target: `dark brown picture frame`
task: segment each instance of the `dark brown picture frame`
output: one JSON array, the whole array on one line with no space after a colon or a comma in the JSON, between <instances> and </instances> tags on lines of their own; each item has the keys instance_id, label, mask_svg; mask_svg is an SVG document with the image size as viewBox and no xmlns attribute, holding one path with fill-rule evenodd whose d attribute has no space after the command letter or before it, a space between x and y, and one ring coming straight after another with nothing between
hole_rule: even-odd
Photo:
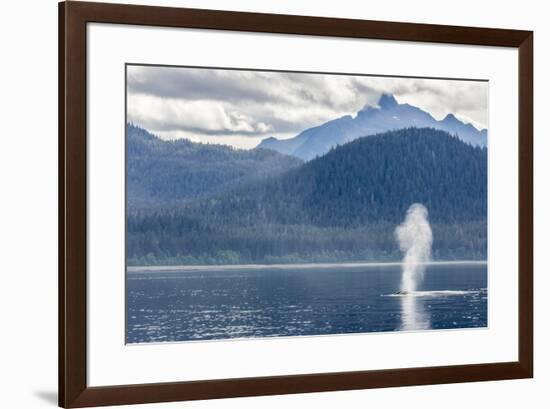
<instances>
[{"instance_id":1,"label":"dark brown picture frame","mask_svg":"<svg viewBox=\"0 0 550 409\"><path fill-rule=\"evenodd\" d=\"M81 407L284 394L462 382L529 378L533 376L533 32L527 31L327 18L128 5L80 2L59 3L59 405L63 407ZM519 49L519 126L518 130L519 162L519 263L518 267L519 291L518 361L512 362L297 375L98 387L88 387L87 382L87 313L86 308L87 240L86 89L86 25L91 22L291 34L509 47Z\"/></svg>"}]
</instances>

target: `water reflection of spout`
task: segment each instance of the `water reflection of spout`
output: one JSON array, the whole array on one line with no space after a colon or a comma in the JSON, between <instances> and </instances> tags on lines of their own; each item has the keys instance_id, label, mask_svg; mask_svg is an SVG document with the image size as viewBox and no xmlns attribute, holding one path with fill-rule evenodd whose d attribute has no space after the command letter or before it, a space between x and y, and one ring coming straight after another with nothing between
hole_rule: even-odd
<instances>
[{"instance_id":1,"label":"water reflection of spout","mask_svg":"<svg viewBox=\"0 0 550 409\"><path fill-rule=\"evenodd\" d=\"M402 315L401 330L405 331L420 330L425 330L430 328L430 316L426 311L423 304L423 301L411 294L401 296L401 309Z\"/></svg>"}]
</instances>

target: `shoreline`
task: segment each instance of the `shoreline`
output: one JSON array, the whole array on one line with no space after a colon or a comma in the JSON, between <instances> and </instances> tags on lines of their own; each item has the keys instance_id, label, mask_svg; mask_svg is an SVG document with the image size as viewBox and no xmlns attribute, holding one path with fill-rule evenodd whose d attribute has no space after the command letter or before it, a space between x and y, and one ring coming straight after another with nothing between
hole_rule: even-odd
<instances>
[{"instance_id":1,"label":"shoreline","mask_svg":"<svg viewBox=\"0 0 550 409\"><path fill-rule=\"evenodd\" d=\"M311 263L289 264L255 264L233 265L171 265L149 266L128 266L126 269L127 273L162 272L187 272L210 271L224 271L247 270L276 269L289 269L334 268L339 267L350 268L396 266L401 266L403 262L346 262L344 263ZM434 265L487 265L487 260L458 260L456 261L434 261L420 264L427 266Z\"/></svg>"}]
</instances>

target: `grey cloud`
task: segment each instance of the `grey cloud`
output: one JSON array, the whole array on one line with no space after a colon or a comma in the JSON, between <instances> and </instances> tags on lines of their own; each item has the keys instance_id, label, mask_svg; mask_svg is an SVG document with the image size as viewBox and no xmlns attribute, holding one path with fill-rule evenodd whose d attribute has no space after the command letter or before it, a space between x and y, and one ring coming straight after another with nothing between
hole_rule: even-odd
<instances>
[{"instance_id":1,"label":"grey cloud","mask_svg":"<svg viewBox=\"0 0 550 409\"><path fill-rule=\"evenodd\" d=\"M140 67L129 66L128 71L128 93L150 95L167 98L196 100L207 99L233 101L254 101L261 102L269 99L264 90L256 88L251 81L246 78L246 74L238 71L231 71L161 67Z\"/></svg>"},{"instance_id":2,"label":"grey cloud","mask_svg":"<svg viewBox=\"0 0 550 409\"><path fill-rule=\"evenodd\" d=\"M353 115L365 105L375 105L382 93L393 93L399 101L411 103L441 118L449 112L466 117L477 123L487 124L486 84L462 81L293 73L171 67L128 66L128 119L161 134L166 133L184 135L188 132L197 137L201 135L221 138L231 136L233 140L271 136L290 137L305 129L344 115Z\"/></svg>"}]
</instances>

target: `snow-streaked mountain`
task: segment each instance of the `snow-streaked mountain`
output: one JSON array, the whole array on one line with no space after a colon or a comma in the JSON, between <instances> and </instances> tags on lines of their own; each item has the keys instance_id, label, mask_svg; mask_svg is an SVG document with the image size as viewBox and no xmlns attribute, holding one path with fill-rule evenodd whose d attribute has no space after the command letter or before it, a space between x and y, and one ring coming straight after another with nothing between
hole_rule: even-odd
<instances>
[{"instance_id":1,"label":"snow-streaked mountain","mask_svg":"<svg viewBox=\"0 0 550 409\"><path fill-rule=\"evenodd\" d=\"M474 146L487 146L487 130L479 130L470 124L462 122L452 114L448 114L443 120L437 120L428 113L417 107L407 104L399 104L392 95L382 94L377 106L366 106L358 112L355 117L348 115L327 122L319 126L305 130L293 138L281 140L272 137L264 139L257 147L269 149L306 160L323 155L336 145L341 145L363 136L367 136L392 130L413 127L428 127L443 130Z\"/></svg>"}]
</instances>

